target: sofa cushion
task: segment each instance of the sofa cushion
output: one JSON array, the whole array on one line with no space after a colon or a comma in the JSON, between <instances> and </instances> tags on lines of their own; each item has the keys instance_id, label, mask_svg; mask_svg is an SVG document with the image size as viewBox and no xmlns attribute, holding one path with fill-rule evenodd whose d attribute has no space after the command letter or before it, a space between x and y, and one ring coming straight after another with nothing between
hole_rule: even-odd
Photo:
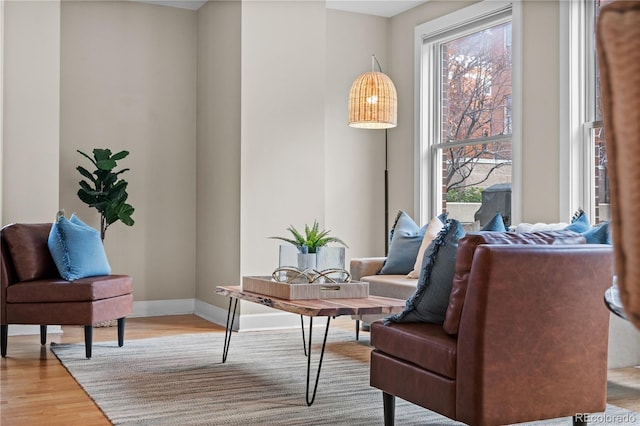
<instances>
[{"instance_id":1,"label":"sofa cushion","mask_svg":"<svg viewBox=\"0 0 640 426\"><path fill-rule=\"evenodd\" d=\"M33 303L36 294L38 303L55 302L76 302L100 300L132 293L132 277L123 275L103 276L79 279L71 282L60 279L38 280L18 283L7 288L7 303Z\"/></svg>"},{"instance_id":2,"label":"sofa cushion","mask_svg":"<svg viewBox=\"0 0 640 426\"><path fill-rule=\"evenodd\" d=\"M7 245L17 277L19 281L26 281L51 278L59 278L60 276L47 246L47 240L51 227L51 223L35 224L22 224L18 223L7 226L2 231L4 239Z\"/></svg>"},{"instance_id":3,"label":"sofa cushion","mask_svg":"<svg viewBox=\"0 0 640 426\"><path fill-rule=\"evenodd\" d=\"M474 253L476 248L482 244L539 244L546 245L569 244L585 244L585 237L575 232L560 230L562 231L553 231L529 233L512 233L480 232L469 233L460 240L458 250L452 287L443 327L446 332L452 335L457 335L468 283Z\"/></svg>"},{"instance_id":4,"label":"sofa cushion","mask_svg":"<svg viewBox=\"0 0 640 426\"><path fill-rule=\"evenodd\" d=\"M411 279L404 275L377 275L361 277L361 281L369 282L369 294L374 296L389 297L399 299L407 300L416 290L418 279Z\"/></svg>"},{"instance_id":5,"label":"sofa cushion","mask_svg":"<svg viewBox=\"0 0 640 426\"><path fill-rule=\"evenodd\" d=\"M566 230L575 232L580 233L584 233L590 229L590 225L589 220L585 212L580 208L574 215L571 220L571 223L564 229Z\"/></svg>"},{"instance_id":6,"label":"sofa cushion","mask_svg":"<svg viewBox=\"0 0 640 426\"><path fill-rule=\"evenodd\" d=\"M427 225L421 244L416 257L413 269L408 273L407 278L418 279L419 277L423 260L425 251L429 245L437 236L440 231L444 225L439 217L434 217Z\"/></svg>"},{"instance_id":7,"label":"sofa cushion","mask_svg":"<svg viewBox=\"0 0 640 426\"><path fill-rule=\"evenodd\" d=\"M391 241L387 258L379 274L408 274L413 268L427 226L420 227L413 221L409 215L402 211L399 211L391 232Z\"/></svg>"},{"instance_id":8,"label":"sofa cushion","mask_svg":"<svg viewBox=\"0 0 640 426\"><path fill-rule=\"evenodd\" d=\"M504 220L502 214L498 211L491 220L484 225L481 229L483 231L506 232L506 228L504 224Z\"/></svg>"},{"instance_id":9,"label":"sofa cushion","mask_svg":"<svg viewBox=\"0 0 640 426\"><path fill-rule=\"evenodd\" d=\"M434 239L425 252L422 268L415 293L407 300L404 312L388 317L389 322L425 322L442 324L444 320L449 298L452 283L458 245L458 240L465 234L460 221L449 219L446 223L436 239Z\"/></svg>"},{"instance_id":10,"label":"sofa cushion","mask_svg":"<svg viewBox=\"0 0 640 426\"><path fill-rule=\"evenodd\" d=\"M591 244L605 244L612 245L612 242L610 226L610 222L603 222L592 227L585 232L582 233L586 240L586 243Z\"/></svg>"},{"instance_id":11,"label":"sofa cushion","mask_svg":"<svg viewBox=\"0 0 640 426\"><path fill-rule=\"evenodd\" d=\"M456 378L457 339L445 333L440 325L425 323L393 323L385 325L381 320L371 323L371 345L380 351L399 359L407 361L429 371L452 379Z\"/></svg>"},{"instance_id":12,"label":"sofa cushion","mask_svg":"<svg viewBox=\"0 0 640 426\"><path fill-rule=\"evenodd\" d=\"M51 228L48 240L48 246L59 273L66 280L71 281L86 277L108 275L112 272L98 231L81 221L76 215L72 215L68 221L62 214Z\"/></svg>"}]
</instances>

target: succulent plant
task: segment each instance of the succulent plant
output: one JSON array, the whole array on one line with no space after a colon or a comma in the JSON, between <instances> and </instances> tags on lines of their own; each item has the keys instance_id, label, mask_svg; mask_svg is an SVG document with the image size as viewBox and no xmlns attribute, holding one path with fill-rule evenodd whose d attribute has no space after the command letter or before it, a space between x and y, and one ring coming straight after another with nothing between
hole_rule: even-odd
<instances>
[{"instance_id":1,"label":"succulent plant","mask_svg":"<svg viewBox=\"0 0 640 426\"><path fill-rule=\"evenodd\" d=\"M286 229L292 234L293 238L279 237L269 237L269 238L281 240L294 245L300 250L302 251L302 247L307 247L309 253L316 253L317 249L331 243L337 243L342 245L348 247L342 240L336 237L331 237L327 235L332 231L328 230L320 230L318 222L315 219L312 226L305 224L304 234L300 232L292 225L291 225Z\"/></svg>"}]
</instances>

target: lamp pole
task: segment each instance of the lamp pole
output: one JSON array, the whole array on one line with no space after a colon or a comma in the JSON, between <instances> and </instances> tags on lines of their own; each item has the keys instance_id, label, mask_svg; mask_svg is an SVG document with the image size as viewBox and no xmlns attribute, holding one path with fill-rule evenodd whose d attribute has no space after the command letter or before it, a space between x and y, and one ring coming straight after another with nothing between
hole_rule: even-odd
<instances>
[{"instance_id":1,"label":"lamp pole","mask_svg":"<svg viewBox=\"0 0 640 426\"><path fill-rule=\"evenodd\" d=\"M389 211L388 166L388 128L396 127L397 121L397 93L394 85L390 78L383 72L380 63L372 53L372 70L358 76L352 85L349 94L349 126L358 128L373 129L385 129L385 135L384 205L384 228L385 232L384 251L386 257L389 251ZM380 72L375 72L376 63Z\"/></svg>"},{"instance_id":2,"label":"lamp pole","mask_svg":"<svg viewBox=\"0 0 640 426\"><path fill-rule=\"evenodd\" d=\"M385 251L385 258L388 254L389 248L389 199L388 176L388 131L389 130L385 129L385 159L384 182L384 219L385 239L384 243Z\"/></svg>"}]
</instances>

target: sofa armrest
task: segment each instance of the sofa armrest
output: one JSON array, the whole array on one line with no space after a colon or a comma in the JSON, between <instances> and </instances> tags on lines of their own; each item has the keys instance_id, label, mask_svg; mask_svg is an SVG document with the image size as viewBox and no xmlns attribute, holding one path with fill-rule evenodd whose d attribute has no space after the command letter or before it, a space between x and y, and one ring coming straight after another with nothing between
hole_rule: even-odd
<instances>
[{"instance_id":1,"label":"sofa armrest","mask_svg":"<svg viewBox=\"0 0 640 426\"><path fill-rule=\"evenodd\" d=\"M367 276L376 275L381 269L387 257L368 257L366 258L355 258L351 259L350 264L350 273L353 280L359 280L363 277Z\"/></svg>"}]
</instances>

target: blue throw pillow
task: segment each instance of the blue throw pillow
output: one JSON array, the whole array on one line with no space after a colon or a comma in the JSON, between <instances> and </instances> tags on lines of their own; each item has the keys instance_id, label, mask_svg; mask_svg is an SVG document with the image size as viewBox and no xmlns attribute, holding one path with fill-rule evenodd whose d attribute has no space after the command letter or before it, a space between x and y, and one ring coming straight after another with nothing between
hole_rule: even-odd
<instances>
[{"instance_id":1,"label":"blue throw pillow","mask_svg":"<svg viewBox=\"0 0 640 426\"><path fill-rule=\"evenodd\" d=\"M590 229L582 233L586 240L586 243L593 244L605 244L612 245L612 242L609 222L604 222L590 228Z\"/></svg>"},{"instance_id":2,"label":"blue throw pillow","mask_svg":"<svg viewBox=\"0 0 640 426\"><path fill-rule=\"evenodd\" d=\"M565 230L576 232L581 234L589 230L591 226L590 225L588 218L585 212L581 209L579 209L572 218L570 225L566 226Z\"/></svg>"},{"instance_id":3,"label":"blue throw pillow","mask_svg":"<svg viewBox=\"0 0 640 426\"><path fill-rule=\"evenodd\" d=\"M101 239L99 231L87 225L73 214L68 221L62 214L52 226L48 239L48 247L60 274L65 280L70 281L92 276L109 275L111 271Z\"/></svg>"},{"instance_id":4,"label":"blue throw pillow","mask_svg":"<svg viewBox=\"0 0 640 426\"><path fill-rule=\"evenodd\" d=\"M387 257L383 266L378 274L393 275L406 275L413 269L420 246L426 230L426 226L420 227L413 221L409 215L402 211L399 211L394 225L391 232L391 241Z\"/></svg>"},{"instance_id":5,"label":"blue throw pillow","mask_svg":"<svg viewBox=\"0 0 640 426\"><path fill-rule=\"evenodd\" d=\"M503 217L500 212L497 212L492 219L481 228L481 232L482 231L507 232L504 222Z\"/></svg>"},{"instance_id":6,"label":"blue throw pillow","mask_svg":"<svg viewBox=\"0 0 640 426\"><path fill-rule=\"evenodd\" d=\"M425 251L422 268L416 290L412 296L407 300L404 311L400 313L387 318L386 322L423 322L443 324L449 301L453 279L459 240L465 235L464 229L459 221L450 219L446 223L441 231Z\"/></svg>"}]
</instances>

